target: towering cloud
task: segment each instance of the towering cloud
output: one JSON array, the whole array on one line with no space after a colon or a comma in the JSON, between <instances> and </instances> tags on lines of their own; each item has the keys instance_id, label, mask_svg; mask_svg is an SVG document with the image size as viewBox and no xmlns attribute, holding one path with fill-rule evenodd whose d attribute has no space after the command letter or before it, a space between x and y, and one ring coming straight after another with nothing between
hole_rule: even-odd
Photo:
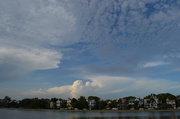
<instances>
[{"instance_id":1,"label":"towering cloud","mask_svg":"<svg viewBox=\"0 0 180 119\"><path fill-rule=\"evenodd\" d=\"M83 82L82 80L78 80L74 81L72 85L68 85L64 86L50 88L46 90L44 90L40 89L36 91L28 92L24 93L24 95L39 96L44 97L42 96L47 96L51 97L54 96L63 98L67 98L69 97L74 98L78 98L81 96L88 96L95 95L105 99L112 98L118 98L123 96L127 96L131 95L143 97L144 96L151 93L158 93L171 92L175 89L179 90L180 86L179 88L180 83L176 81L171 81L163 79L158 79L138 78L134 78L115 76L107 76L103 75L105 76L86 76L82 78L89 80L84 83Z\"/></svg>"}]
</instances>

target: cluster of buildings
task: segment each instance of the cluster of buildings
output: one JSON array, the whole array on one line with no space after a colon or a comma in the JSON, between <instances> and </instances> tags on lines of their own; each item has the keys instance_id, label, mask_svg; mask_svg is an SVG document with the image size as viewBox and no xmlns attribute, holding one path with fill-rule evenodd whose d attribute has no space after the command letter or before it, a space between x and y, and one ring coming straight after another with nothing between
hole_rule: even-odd
<instances>
[{"instance_id":1,"label":"cluster of buildings","mask_svg":"<svg viewBox=\"0 0 180 119\"><path fill-rule=\"evenodd\" d=\"M95 96L90 96L86 98L82 96L77 99L74 98L70 99L70 98L66 100L62 99L53 98L49 99L43 99L33 98L31 99L27 98L19 101L13 100L8 96L7 97L6 95L4 99L0 99L0 109L1 107L10 108L19 108L38 109L54 109L81 110L100 110L104 109L111 110L135 110L154 109L163 109L161 110L170 109L180 109L180 94L179 96L175 96L171 94L167 93L163 94L157 94L159 95L153 94L149 95L143 98L139 98L132 96L121 98L114 100L100 100L100 98Z\"/></svg>"},{"instance_id":2,"label":"cluster of buildings","mask_svg":"<svg viewBox=\"0 0 180 119\"><path fill-rule=\"evenodd\" d=\"M118 100L108 100L104 101L94 99L86 100L88 106L84 107L83 109L87 110L87 109L91 110L92 109L103 109L120 110L124 110L128 109L132 110L137 109L141 110L146 109L180 109L180 96L178 96L175 98L174 99L170 98L158 99L157 95L153 94L152 94L147 97L143 98L145 99L133 97L132 96L116 99ZM62 100L58 100L55 102L50 101L50 108L67 109L78 109L77 107L73 107L72 104L72 99L64 100L60 99ZM102 106L101 102L102 103L103 102L103 106Z\"/></svg>"},{"instance_id":3,"label":"cluster of buildings","mask_svg":"<svg viewBox=\"0 0 180 119\"><path fill-rule=\"evenodd\" d=\"M164 103L165 104L168 105L170 109L171 108L176 109L177 105L176 106L176 101L175 99L171 99L167 98L165 103L161 101L157 98L157 96L152 94L149 98L144 98L144 99L132 97L128 99L126 98L118 99L122 101L122 103L118 104L117 107L119 109L160 109Z\"/></svg>"}]
</instances>

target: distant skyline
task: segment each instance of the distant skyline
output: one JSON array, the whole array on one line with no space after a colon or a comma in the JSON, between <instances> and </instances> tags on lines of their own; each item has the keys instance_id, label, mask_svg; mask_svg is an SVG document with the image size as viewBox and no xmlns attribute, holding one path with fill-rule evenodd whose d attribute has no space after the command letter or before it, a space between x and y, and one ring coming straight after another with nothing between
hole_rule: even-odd
<instances>
[{"instance_id":1,"label":"distant skyline","mask_svg":"<svg viewBox=\"0 0 180 119\"><path fill-rule=\"evenodd\" d=\"M37 97L42 98L60 97L65 99L69 97L92 96L90 95L101 97L104 99L113 99L128 96L134 96L143 97L152 93L171 93L175 95L179 95L180 85L180 46L180 1L176 0L29 0L0 0L0 99L7 95L13 98L17 99Z\"/></svg>"}]
</instances>

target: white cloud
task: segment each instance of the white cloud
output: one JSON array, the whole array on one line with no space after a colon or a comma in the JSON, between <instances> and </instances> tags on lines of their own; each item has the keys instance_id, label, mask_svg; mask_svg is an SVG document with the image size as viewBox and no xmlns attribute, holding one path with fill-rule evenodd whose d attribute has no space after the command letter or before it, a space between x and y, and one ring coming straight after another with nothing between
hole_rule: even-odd
<instances>
[{"instance_id":1,"label":"white cloud","mask_svg":"<svg viewBox=\"0 0 180 119\"><path fill-rule=\"evenodd\" d=\"M63 46L66 44L73 43L69 36L74 29L75 22L75 18L65 8L65 4L62 0L61 2L49 0L45 1L39 1L35 0L29 1L23 1L19 0L13 1L7 0L5 1L0 1L0 75L0 79L1 81L17 79L28 73L32 71L39 70L58 68L63 56L62 52L52 47L55 46Z\"/></svg>"},{"instance_id":2,"label":"white cloud","mask_svg":"<svg viewBox=\"0 0 180 119\"><path fill-rule=\"evenodd\" d=\"M62 59L62 55L59 53L58 52L44 49L22 49L18 48L20 49L1 48L0 49L0 57L1 63L17 64L21 67L25 67L30 70L45 69L58 68L58 64L60 64L60 61L58 60Z\"/></svg>"},{"instance_id":3,"label":"white cloud","mask_svg":"<svg viewBox=\"0 0 180 119\"><path fill-rule=\"evenodd\" d=\"M54 87L47 90L48 93L59 94L64 94L69 95L70 90L70 86L63 86L61 87Z\"/></svg>"},{"instance_id":4,"label":"white cloud","mask_svg":"<svg viewBox=\"0 0 180 119\"><path fill-rule=\"evenodd\" d=\"M76 18L76 23L79 24L78 30L83 43L87 43L85 47L80 47L84 50L88 50L100 60L87 66L86 69L87 72L95 73L108 74L106 73L114 74L112 73L125 75L128 74L146 74L152 71L145 71L138 68L138 64L147 63L146 66L150 66L155 69L163 65L159 63L153 64L150 62L155 61L165 62L168 61L169 65L173 65L168 72L171 72L173 67L178 67L177 63L173 61L178 57L169 58L171 53L173 52L172 49L176 49L177 53L175 54L180 54L178 44L180 36L179 33L180 29L179 24L180 15L178 11L179 11L179 2L168 2L168 3L156 0L147 1L145 0L139 0L129 1L125 0L119 1L108 1L110 0L100 1L97 0L93 1L79 1L73 2L72 8L70 9ZM169 56L168 58L164 58L165 55ZM76 9L74 12L72 9Z\"/></svg>"},{"instance_id":5,"label":"white cloud","mask_svg":"<svg viewBox=\"0 0 180 119\"><path fill-rule=\"evenodd\" d=\"M166 62L162 62L158 61L160 62L153 62L143 63L140 67L146 68L159 66L166 65L170 64Z\"/></svg>"},{"instance_id":6,"label":"white cloud","mask_svg":"<svg viewBox=\"0 0 180 119\"><path fill-rule=\"evenodd\" d=\"M3 81L12 80L20 78L26 74L32 71L37 70L43 70L47 69L58 68L60 63L60 61L62 58L62 54L58 52L52 50L46 49L27 49L2 47L0 49L0 80Z\"/></svg>"},{"instance_id":7,"label":"white cloud","mask_svg":"<svg viewBox=\"0 0 180 119\"><path fill-rule=\"evenodd\" d=\"M56 87L45 90L40 90L31 92L28 94L38 94L39 96L43 94L49 95L53 96L54 95L64 98L73 97L77 98L80 96L88 96L95 95L104 98L118 98L124 96L128 96L130 95L143 97L151 93L158 93L171 92L173 88L174 89L178 89L179 84L178 82L162 79L157 79L137 78L122 77L116 76L85 76L84 78L88 80L90 80L85 83L85 85L82 80L78 80L76 81L71 85Z\"/></svg>"},{"instance_id":8,"label":"white cloud","mask_svg":"<svg viewBox=\"0 0 180 119\"><path fill-rule=\"evenodd\" d=\"M70 87L71 87L70 85L66 85L66 86L57 87L53 87L48 89L42 89L36 90L25 92L17 93L20 95L17 97L18 96L14 96L18 98L20 97L26 98L28 97L32 97L33 99L33 97L48 98L56 97L59 98L66 98L71 97L70 92Z\"/></svg>"}]
</instances>

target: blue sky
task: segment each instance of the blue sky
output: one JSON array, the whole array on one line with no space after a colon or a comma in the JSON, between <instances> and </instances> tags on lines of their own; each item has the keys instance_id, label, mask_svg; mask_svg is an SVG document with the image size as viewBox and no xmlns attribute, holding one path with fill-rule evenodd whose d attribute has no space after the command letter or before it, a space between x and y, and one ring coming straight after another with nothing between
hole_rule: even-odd
<instances>
[{"instance_id":1,"label":"blue sky","mask_svg":"<svg viewBox=\"0 0 180 119\"><path fill-rule=\"evenodd\" d=\"M17 99L36 97L43 98L59 97L64 98L95 95L105 99L113 99L131 95L142 97L152 93L171 93L175 95L179 95L180 85L180 46L180 1L176 0L74 0L20 0L0 0L0 99L7 95Z\"/></svg>"}]
</instances>

